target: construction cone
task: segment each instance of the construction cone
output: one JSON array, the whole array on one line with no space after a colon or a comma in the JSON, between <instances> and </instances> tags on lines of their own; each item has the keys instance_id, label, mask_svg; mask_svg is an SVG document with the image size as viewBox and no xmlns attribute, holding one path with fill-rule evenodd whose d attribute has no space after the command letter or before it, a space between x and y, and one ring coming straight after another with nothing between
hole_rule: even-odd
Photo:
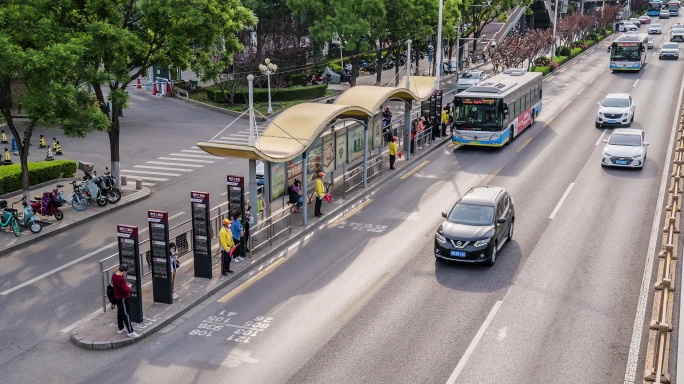
<instances>
[{"instance_id":1,"label":"construction cone","mask_svg":"<svg viewBox=\"0 0 684 384\"><path fill-rule=\"evenodd\" d=\"M137 79L137 83L136 87L137 89L141 89L142 88L141 83L141 81L139 77Z\"/></svg>"},{"instance_id":2,"label":"construction cone","mask_svg":"<svg viewBox=\"0 0 684 384\"><path fill-rule=\"evenodd\" d=\"M41 133L39 143L39 148L46 148L47 146L43 135Z\"/></svg>"},{"instance_id":3,"label":"construction cone","mask_svg":"<svg viewBox=\"0 0 684 384\"><path fill-rule=\"evenodd\" d=\"M3 165L8 165L12 164L12 162L8 148L5 148L4 156L3 161Z\"/></svg>"},{"instance_id":4,"label":"construction cone","mask_svg":"<svg viewBox=\"0 0 684 384\"><path fill-rule=\"evenodd\" d=\"M57 142L55 137L53 137L52 143L52 147L54 151L55 150L58 142Z\"/></svg>"},{"instance_id":5,"label":"construction cone","mask_svg":"<svg viewBox=\"0 0 684 384\"><path fill-rule=\"evenodd\" d=\"M4 130L3 129L0 135L0 141L3 143L8 143L6 134Z\"/></svg>"},{"instance_id":6,"label":"construction cone","mask_svg":"<svg viewBox=\"0 0 684 384\"><path fill-rule=\"evenodd\" d=\"M153 95L157 95L158 93L157 85L158 84L154 83L153 91Z\"/></svg>"},{"instance_id":7,"label":"construction cone","mask_svg":"<svg viewBox=\"0 0 684 384\"><path fill-rule=\"evenodd\" d=\"M172 94L172 89L170 83L170 82L165 83L167 84L167 96L171 96Z\"/></svg>"},{"instance_id":8,"label":"construction cone","mask_svg":"<svg viewBox=\"0 0 684 384\"><path fill-rule=\"evenodd\" d=\"M18 147L15 138L12 138L12 142L11 151L16 154L18 153Z\"/></svg>"},{"instance_id":9,"label":"construction cone","mask_svg":"<svg viewBox=\"0 0 684 384\"><path fill-rule=\"evenodd\" d=\"M47 147L47 152L45 160L47 161L51 161L55 159L54 158L52 154L52 149L49 147Z\"/></svg>"},{"instance_id":10,"label":"construction cone","mask_svg":"<svg viewBox=\"0 0 684 384\"><path fill-rule=\"evenodd\" d=\"M55 148L55 155L63 155L59 141L56 141Z\"/></svg>"}]
</instances>

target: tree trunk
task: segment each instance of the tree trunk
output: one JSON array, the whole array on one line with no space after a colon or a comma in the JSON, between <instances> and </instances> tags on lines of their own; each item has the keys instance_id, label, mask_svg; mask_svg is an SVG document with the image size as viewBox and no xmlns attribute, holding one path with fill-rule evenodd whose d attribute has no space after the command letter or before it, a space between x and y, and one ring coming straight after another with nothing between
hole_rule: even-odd
<instances>
[{"instance_id":1,"label":"tree trunk","mask_svg":"<svg viewBox=\"0 0 684 384\"><path fill-rule=\"evenodd\" d=\"M352 87L356 86L356 79L357 79L356 75L358 71L358 67L359 61L358 50L352 58L351 57L352 67L352 73L350 79L350 87Z\"/></svg>"},{"instance_id":2,"label":"tree trunk","mask_svg":"<svg viewBox=\"0 0 684 384\"><path fill-rule=\"evenodd\" d=\"M116 183L118 189L121 187L120 182L120 155L119 150L120 128L119 116L118 115L119 107L116 103L112 102L111 124L108 133L110 141L110 151L111 173Z\"/></svg>"},{"instance_id":3,"label":"tree trunk","mask_svg":"<svg viewBox=\"0 0 684 384\"><path fill-rule=\"evenodd\" d=\"M381 85L382 77L382 66L384 62L384 59L380 48L378 48L376 52L376 80L375 84L376 86L380 86Z\"/></svg>"}]
</instances>

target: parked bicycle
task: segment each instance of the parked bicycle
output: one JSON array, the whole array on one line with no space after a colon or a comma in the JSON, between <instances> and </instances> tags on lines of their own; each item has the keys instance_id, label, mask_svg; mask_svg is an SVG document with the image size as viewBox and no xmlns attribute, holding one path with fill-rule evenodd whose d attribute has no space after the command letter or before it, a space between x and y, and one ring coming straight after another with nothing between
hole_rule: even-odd
<instances>
[{"instance_id":1,"label":"parked bicycle","mask_svg":"<svg viewBox=\"0 0 684 384\"><path fill-rule=\"evenodd\" d=\"M63 204L71 204L72 208L78 211L84 211L88 206L88 199L82 192L82 184L78 184L77 180L72 180L71 184L73 188L73 192L69 196L65 198L62 190L58 195L58 200Z\"/></svg>"},{"instance_id":2,"label":"parked bicycle","mask_svg":"<svg viewBox=\"0 0 684 384\"><path fill-rule=\"evenodd\" d=\"M20 230L17 218L16 217L16 210L9 208L7 208L7 204L6 200L0 200L0 229L7 228L12 230L16 237L20 236Z\"/></svg>"}]
</instances>

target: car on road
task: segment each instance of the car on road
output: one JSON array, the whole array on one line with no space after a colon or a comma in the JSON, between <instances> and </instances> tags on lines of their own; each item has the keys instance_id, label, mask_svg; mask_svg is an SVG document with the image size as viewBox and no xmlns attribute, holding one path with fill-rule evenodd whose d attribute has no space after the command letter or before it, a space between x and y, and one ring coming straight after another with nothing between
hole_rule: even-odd
<instances>
[{"instance_id":1,"label":"car on road","mask_svg":"<svg viewBox=\"0 0 684 384\"><path fill-rule=\"evenodd\" d=\"M670 35L670 42L684 42L684 28L675 28L671 30Z\"/></svg>"},{"instance_id":2,"label":"car on road","mask_svg":"<svg viewBox=\"0 0 684 384\"><path fill-rule=\"evenodd\" d=\"M472 187L460 198L448 213L443 212L442 216L446 219L439 228L435 236L435 258L474 263L484 263L491 266L495 263L498 252L507 241L512 239L514 228L515 214L513 201L507 190L501 187L491 186Z\"/></svg>"},{"instance_id":3,"label":"car on road","mask_svg":"<svg viewBox=\"0 0 684 384\"><path fill-rule=\"evenodd\" d=\"M659 14L659 19L669 19L670 17L670 15L669 10L661 10Z\"/></svg>"},{"instance_id":4,"label":"car on road","mask_svg":"<svg viewBox=\"0 0 684 384\"><path fill-rule=\"evenodd\" d=\"M680 23L681 22L677 22L670 27L671 31L673 29L680 28L684 28L684 24Z\"/></svg>"},{"instance_id":5,"label":"car on road","mask_svg":"<svg viewBox=\"0 0 684 384\"><path fill-rule=\"evenodd\" d=\"M671 43L665 43L661 44L659 51L659 59L661 60L667 58L672 58L678 61L679 51L680 49L678 44L670 42Z\"/></svg>"},{"instance_id":6,"label":"car on road","mask_svg":"<svg viewBox=\"0 0 684 384\"><path fill-rule=\"evenodd\" d=\"M642 26L641 25L641 23L639 19L637 18L631 18L630 17L629 22L637 26L638 27Z\"/></svg>"},{"instance_id":7,"label":"car on road","mask_svg":"<svg viewBox=\"0 0 684 384\"><path fill-rule=\"evenodd\" d=\"M646 15L643 15L638 18L639 22L643 25L644 24L649 24L651 23L651 19L650 17Z\"/></svg>"},{"instance_id":8,"label":"car on road","mask_svg":"<svg viewBox=\"0 0 684 384\"><path fill-rule=\"evenodd\" d=\"M606 96L603 101L598 103L599 107L595 124L597 128L601 128L605 126L630 126L630 125L634 118L635 108L635 104L630 94L626 93L611 93Z\"/></svg>"},{"instance_id":9,"label":"car on road","mask_svg":"<svg viewBox=\"0 0 684 384\"><path fill-rule=\"evenodd\" d=\"M651 49L654 48L654 40L653 36L648 36L647 39L647 49Z\"/></svg>"},{"instance_id":10,"label":"car on road","mask_svg":"<svg viewBox=\"0 0 684 384\"><path fill-rule=\"evenodd\" d=\"M487 74L483 71L477 70L470 70L462 73L459 77L457 83L457 93L479 83L484 80L488 78Z\"/></svg>"},{"instance_id":11,"label":"car on road","mask_svg":"<svg viewBox=\"0 0 684 384\"><path fill-rule=\"evenodd\" d=\"M648 30L648 34L662 34L662 25L660 24L653 24L649 26Z\"/></svg>"},{"instance_id":12,"label":"car on road","mask_svg":"<svg viewBox=\"0 0 684 384\"><path fill-rule=\"evenodd\" d=\"M608 139L604 139L605 146L603 150L601 166L605 166L626 167L642 169L646 161L647 149L649 142L645 141L645 134L642 130L636 129L615 129Z\"/></svg>"}]
</instances>

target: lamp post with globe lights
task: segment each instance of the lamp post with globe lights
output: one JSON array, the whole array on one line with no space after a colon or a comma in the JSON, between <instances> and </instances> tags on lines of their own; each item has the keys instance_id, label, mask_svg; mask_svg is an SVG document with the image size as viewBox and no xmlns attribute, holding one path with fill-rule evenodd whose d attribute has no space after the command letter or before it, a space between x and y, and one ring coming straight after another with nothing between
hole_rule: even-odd
<instances>
[{"instance_id":1,"label":"lamp post with globe lights","mask_svg":"<svg viewBox=\"0 0 684 384\"><path fill-rule=\"evenodd\" d=\"M271 102L270 78L270 75L275 73L277 70L277 65L271 62L267 57L265 60L265 64L260 64L259 67L260 71L267 76L268 90L268 113L269 115L273 113Z\"/></svg>"}]
</instances>

